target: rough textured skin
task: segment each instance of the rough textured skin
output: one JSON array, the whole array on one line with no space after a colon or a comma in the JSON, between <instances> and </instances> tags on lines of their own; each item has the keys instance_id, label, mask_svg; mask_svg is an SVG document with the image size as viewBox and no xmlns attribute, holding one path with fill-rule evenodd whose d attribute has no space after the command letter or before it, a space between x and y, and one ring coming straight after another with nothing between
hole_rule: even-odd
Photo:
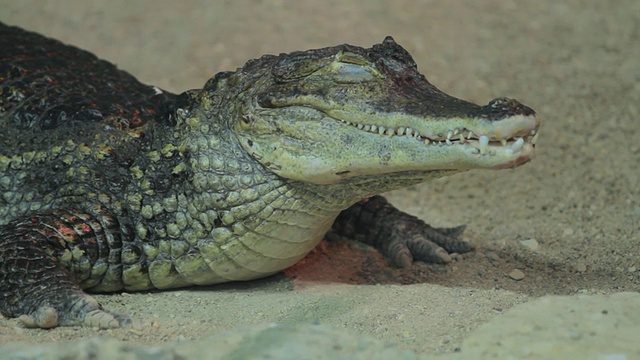
<instances>
[{"instance_id":1,"label":"rough textured skin","mask_svg":"<svg viewBox=\"0 0 640 360\"><path fill-rule=\"evenodd\" d=\"M469 252L472 246L457 238L464 228L436 229L390 206L378 193L473 168L503 168L521 165L531 158L539 124L534 111L512 99L497 99L482 107L443 94L419 74L411 56L390 38L370 49L346 45L253 59L235 72L219 73L202 88L175 95L141 84L130 75L84 51L24 30L0 25L0 313L19 318L27 326L85 325L106 328L130 324L129 317L109 312L83 291L104 292L172 288L260 278L279 271L302 259L329 231L373 244L398 265L410 266L413 260L450 262L448 252Z\"/></svg>"}]
</instances>

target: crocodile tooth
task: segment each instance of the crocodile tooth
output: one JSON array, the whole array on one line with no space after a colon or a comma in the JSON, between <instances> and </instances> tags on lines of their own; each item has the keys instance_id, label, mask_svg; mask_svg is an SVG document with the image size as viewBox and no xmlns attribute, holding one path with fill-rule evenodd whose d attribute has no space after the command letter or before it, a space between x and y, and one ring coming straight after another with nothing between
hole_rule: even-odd
<instances>
[{"instance_id":1,"label":"crocodile tooth","mask_svg":"<svg viewBox=\"0 0 640 360\"><path fill-rule=\"evenodd\" d=\"M447 138L445 141L447 145L450 145L448 146L452 145L452 144L451 140Z\"/></svg>"},{"instance_id":2,"label":"crocodile tooth","mask_svg":"<svg viewBox=\"0 0 640 360\"><path fill-rule=\"evenodd\" d=\"M405 128L403 127L399 127L397 131L397 134L400 135L404 135L405 131Z\"/></svg>"},{"instance_id":3,"label":"crocodile tooth","mask_svg":"<svg viewBox=\"0 0 640 360\"><path fill-rule=\"evenodd\" d=\"M511 150L514 152L516 152L520 150L523 147L524 143L524 139L522 138L518 138L511 146Z\"/></svg>"},{"instance_id":4,"label":"crocodile tooth","mask_svg":"<svg viewBox=\"0 0 640 360\"><path fill-rule=\"evenodd\" d=\"M363 124L357 124L356 127L361 130L365 127L364 126Z\"/></svg>"},{"instance_id":5,"label":"crocodile tooth","mask_svg":"<svg viewBox=\"0 0 640 360\"><path fill-rule=\"evenodd\" d=\"M369 125L365 125L364 128L365 131L369 131L371 130L371 126Z\"/></svg>"},{"instance_id":6,"label":"crocodile tooth","mask_svg":"<svg viewBox=\"0 0 640 360\"><path fill-rule=\"evenodd\" d=\"M447 133L447 140L450 140L453 135L454 134L452 130L448 130Z\"/></svg>"},{"instance_id":7,"label":"crocodile tooth","mask_svg":"<svg viewBox=\"0 0 640 360\"><path fill-rule=\"evenodd\" d=\"M539 133L536 133L531 140L531 144L535 145L537 142L539 135Z\"/></svg>"},{"instance_id":8,"label":"crocodile tooth","mask_svg":"<svg viewBox=\"0 0 640 360\"><path fill-rule=\"evenodd\" d=\"M502 146L506 146L507 144L507 139L502 139L501 142Z\"/></svg>"},{"instance_id":9,"label":"crocodile tooth","mask_svg":"<svg viewBox=\"0 0 640 360\"><path fill-rule=\"evenodd\" d=\"M467 139L471 140L470 139L472 138L473 134L473 132L471 131L469 131L467 137Z\"/></svg>"},{"instance_id":10,"label":"crocodile tooth","mask_svg":"<svg viewBox=\"0 0 640 360\"><path fill-rule=\"evenodd\" d=\"M415 131L413 136L416 138L420 136L419 132L417 131Z\"/></svg>"},{"instance_id":11,"label":"crocodile tooth","mask_svg":"<svg viewBox=\"0 0 640 360\"><path fill-rule=\"evenodd\" d=\"M534 129L533 130L532 129L530 133L532 134L530 135L536 135L537 131Z\"/></svg>"},{"instance_id":12,"label":"crocodile tooth","mask_svg":"<svg viewBox=\"0 0 640 360\"><path fill-rule=\"evenodd\" d=\"M431 141L427 138L425 138L424 143L425 145L429 145Z\"/></svg>"},{"instance_id":13,"label":"crocodile tooth","mask_svg":"<svg viewBox=\"0 0 640 360\"><path fill-rule=\"evenodd\" d=\"M483 135L479 137L479 148L482 153L484 153L488 147L489 139L486 135Z\"/></svg>"},{"instance_id":14,"label":"crocodile tooth","mask_svg":"<svg viewBox=\"0 0 640 360\"><path fill-rule=\"evenodd\" d=\"M384 134L386 130L384 126L378 126L378 133L379 135L383 135Z\"/></svg>"},{"instance_id":15,"label":"crocodile tooth","mask_svg":"<svg viewBox=\"0 0 640 360\"><path fill-rule=\"evenodd\" d=\"M411 128L406 128L406 133L405 131L406 136L410 136L409 137L413 135L413 129Z\"/></svg>"},{"instance_id":16,"label":"crocodile tooth","mask_svg":"<svg viewBox=\"0 0 640 360\"><path fill-rule=\"evenodd\" d=\"M461 135L459 139L460 143L463 144L467 141L466 140L464 136L465 135Z\"/></svg>"},{"instance_id":17,"label":"crocodile tooth","mask_svg":"<svg viewBox=\"0 0 640 360\"><path fill-rule=\"evenodd\" d=\"M376 132L377 130L377 126L375 125L371 125L370 130L372 132Z\"/></svg>"},{"instance_id":18,"label":"crocodile tooth","mask_svg":"<svg viewBox=\"0 0 640 360\"><path fill-rule=\"evenodd\" d=\"M388 128L386 129L386 133L389 137L393 137L395 135L396 131L396 130L392 128Z\"/></svg>"}]
</instances>

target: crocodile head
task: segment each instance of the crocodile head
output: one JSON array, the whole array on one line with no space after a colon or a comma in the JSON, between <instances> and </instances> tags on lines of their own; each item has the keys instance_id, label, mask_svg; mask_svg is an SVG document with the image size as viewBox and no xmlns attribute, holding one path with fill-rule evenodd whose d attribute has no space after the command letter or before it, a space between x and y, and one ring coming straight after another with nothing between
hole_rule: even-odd
<instances>
[{"instance_id":1,"label":"crocodile head","mask_svg":"<svg viewBox=\"0 0 640 360\"><path fill-rule=\"evenodd\" d=\"M223 77L226 85L237 88L230 124L244 150L263 165L281 177L317 184L333 184L364 177L398 174L422 174L425 178L478 168L502 169L519 166L532 158L540 124L533 110L515 100L504 98L494 99L486 105L477 105L448 95L436 88L421 74L409 53L388 36L383 42L368 49L347 45L264 57L249 62L236 72L219 76L209 88L217 87Z\"/></svg>"}]
</instances>

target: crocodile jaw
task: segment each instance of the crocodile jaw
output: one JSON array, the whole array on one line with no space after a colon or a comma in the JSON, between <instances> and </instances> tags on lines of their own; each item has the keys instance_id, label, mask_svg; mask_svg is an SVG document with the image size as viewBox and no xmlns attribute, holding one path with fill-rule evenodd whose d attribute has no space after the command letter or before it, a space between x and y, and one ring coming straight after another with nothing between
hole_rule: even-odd
<instances>
[{"instance_id":1,"label":"crocodile jaw","mask_svg":"<svg viewBox=\"0 0 640 360\"><path fill-rule=\"evenodd\" d=\"M482 117L474 118L455 117L451 118L428 118L401 114L368 115L366 121L353 117L353 113L341 111L330 111L329 114L343 123L364 131L383 136L392 137L400 136L413 141L422 142L426 148L411 146L411 150L416 161L415 167L409 166L409 170L467 170L477 168L504 169L519 166L531 160L539 134L540 122L535 113L510 115L498 120L488 120ZM367 125L366 122L377 124L385 125ZM514 101L506 99L498 99L498 101ZM423 163L417 159L424 159Z\"/></svg>"},{"instance_id":2,"label":"crocodile jaw","mask_svg":"<svg viewBox=\"0 0 640 360\"><path fill-rule=\"evenodd\" d=\"M489 120L482 118L457 118L445 119L420 117L404 114L369 114L366 120L353 116L357 112L331 111L324 112L299 106L278 109L277 115L253 117L251 125L254 131L250 133L240 131L236 134L245 150L271 171L282 177L317 184L332 184L356 177L408 172L426 172L444 171L448 174L477 168L496 169L512 168L528 162L533 156L538 133L539 121L535 114L510 116L500 120Z\"/></svg>"}]
</instances>

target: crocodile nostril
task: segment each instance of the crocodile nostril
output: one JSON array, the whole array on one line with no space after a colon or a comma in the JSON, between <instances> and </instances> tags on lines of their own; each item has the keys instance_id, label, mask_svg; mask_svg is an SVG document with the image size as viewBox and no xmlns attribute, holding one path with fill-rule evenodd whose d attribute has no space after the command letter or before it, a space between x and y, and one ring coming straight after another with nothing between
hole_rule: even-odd
<instances>
[{"instance_id":1,"label":"crocodile nostril","mask_svg":"<svg viewBox=\"0 0 640 360\"><path fill-rule=\"evenodd\" d=\"M491 100L487 106L491 108L493 112L502 112L505 116L522 115L536 115L534 110L515 99L507 98L497 98L492 100Z\"/></svg>"}]
</instances>

